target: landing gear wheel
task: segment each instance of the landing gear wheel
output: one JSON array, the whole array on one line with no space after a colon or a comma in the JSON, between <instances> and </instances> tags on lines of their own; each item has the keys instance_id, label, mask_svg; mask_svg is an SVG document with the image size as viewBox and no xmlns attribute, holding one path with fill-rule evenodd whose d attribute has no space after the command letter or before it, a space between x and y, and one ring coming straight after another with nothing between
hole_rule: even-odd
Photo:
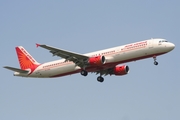
<instances>
[{"instance_id":1,"label":"landing gear wheel","mask_svg":"<svg viewBox=\"0 0 180 120\"><path fill-rule=\"evenodd\" d=\"M156 61L155 60L154 65L158 65L158 62Z\"/></svg>"},{"instance_id":2,"label":"landing gear wheel","mask_svg":"<svg viewBox=\"0 0 180 120\"><path fill-rule=\"evenodd\" d=\"M98 77L97 78L98 83L99 82L103 82L104 80L104 78L100 76Z\"/></svg>"},{"instance_id":3,"label":"landing gear wheel","mask_svg":"<svg viewBox=\"0 0 180 120\"><path fill-rule=\"evenodd\" d=\"M88 75L88 72L84 70L82 70L81 73L81 75L86 76Z\"/></svg>"}]
</instances>

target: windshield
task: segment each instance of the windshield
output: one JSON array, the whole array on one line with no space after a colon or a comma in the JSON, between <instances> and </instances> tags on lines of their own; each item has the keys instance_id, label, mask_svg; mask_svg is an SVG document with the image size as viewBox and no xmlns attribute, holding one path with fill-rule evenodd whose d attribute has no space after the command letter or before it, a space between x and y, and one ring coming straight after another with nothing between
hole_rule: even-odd
<instances>
[{"instance_id":1,"label":"windshield","mask_svg":"<svg viewBox=\"0 0 180 120\"><path fill-rule=\"evenodd\" d=\"M160 40L159 43L165 42L169 42L166 40Z\"/></svg>"}]
</instances>

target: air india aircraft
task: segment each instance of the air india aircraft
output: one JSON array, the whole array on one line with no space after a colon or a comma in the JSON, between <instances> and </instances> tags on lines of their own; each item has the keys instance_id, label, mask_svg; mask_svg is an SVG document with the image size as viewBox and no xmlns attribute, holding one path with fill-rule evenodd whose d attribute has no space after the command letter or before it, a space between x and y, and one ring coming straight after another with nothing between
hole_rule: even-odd
<instances>
[{"instance_id":1,"label":"air india aircraft","mask_svg":"<svg viewBox=\"0 0 180 120\"><path fill-rule=\"evenodd\" d=\"M171 43L164 39L148 39L150 40L146 40L121 46L111 48L94 52L85 54L81 54L53 47L46 45L36 44L37 47L41 47L46 49L50 51L53 55L54 56L58 56L64 59L62 59L45 63L41 64L36 61L25 49L21 46L16 47L16 50L19 62L21 69L12 67L5 66L4 68L6 68L15 72L13 76L31 77L40 78L50 78L59 77L72 74L79 73L84 76L87 76L89 72L93 72L100 75L97 77L97 81L102 82L105 80L102 76L111 75L115 75L119 76L128 74L129 72L129 68L126 64L125 66L124 63L143 59L148 58L153 58L154 60L154 65L158 65L158 61L157 63L156 58L158 56L169 52L175 48L175 44ZM119 65L119 64L123 64L124 65Z\"/></svg>"}]
</instances>

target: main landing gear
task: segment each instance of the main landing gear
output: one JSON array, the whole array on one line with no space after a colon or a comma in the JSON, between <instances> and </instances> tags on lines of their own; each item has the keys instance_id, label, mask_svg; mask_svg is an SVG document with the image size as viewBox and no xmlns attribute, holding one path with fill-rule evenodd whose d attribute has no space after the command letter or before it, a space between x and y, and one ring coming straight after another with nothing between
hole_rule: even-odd
<instances>
[{"instance_id":1,"label":"main landing gear","mask_svg":"<svg viewBox=\"0 0 180 120\"><path fill-rule=\"evenodd\" d=\"M97 79L98 82L103 82L104 80L105 79L101 76L97 77Z\"/></svg>"},{"instance_id":2,"label":"main landing gear","mask_svg":"<svg viewBox=\"0 0 180 120\"><path fill-rule=\"evenodd\" d=\"M85 70L83 70L80 72L82 76L87 76L88 74L89 73ZM104 79L101 75L97 77L97 81L99 82L103 82L104 80Z\"/></svg>"},{"instance_id":3,"label":"main landing gear","mask_svg":"<svg viewBox=\"0 0 180 120\"><path fill-rule=\"evenodd\" d=\"M153 56L154 61L154 65L158 65L158 61L157 63L156 59L157 61L156 56Z\"/></svg>"},{"instance_id":4,"label":"main landing gear","mask_svg":"<svg viewBox=\"0 0 180 120\"><path fill-rule=\"evenodd\" d=\"M86 70L82 70L81 73L81 75L86 76L88 75L88 72Z\"/></svg>"}]
</instances>

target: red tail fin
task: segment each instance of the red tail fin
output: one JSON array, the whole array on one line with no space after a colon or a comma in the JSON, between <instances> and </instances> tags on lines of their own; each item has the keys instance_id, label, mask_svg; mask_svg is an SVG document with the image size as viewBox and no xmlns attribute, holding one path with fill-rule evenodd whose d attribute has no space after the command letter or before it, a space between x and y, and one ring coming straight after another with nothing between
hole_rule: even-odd
<instances>
[{"instance_id":1,"label":"red tail fin","mask_svg":"<svg viewBox=\"0 0 180 120\"><path fill-rule=\"evenodd\" d=\"M22 46L18 46L17 48L16 46L16 50L19 62L21 69L26 70L24 69L29 69L30 67L30 69L38 66L40 64L25 50Z\"/></svg>"}]
</instances>

